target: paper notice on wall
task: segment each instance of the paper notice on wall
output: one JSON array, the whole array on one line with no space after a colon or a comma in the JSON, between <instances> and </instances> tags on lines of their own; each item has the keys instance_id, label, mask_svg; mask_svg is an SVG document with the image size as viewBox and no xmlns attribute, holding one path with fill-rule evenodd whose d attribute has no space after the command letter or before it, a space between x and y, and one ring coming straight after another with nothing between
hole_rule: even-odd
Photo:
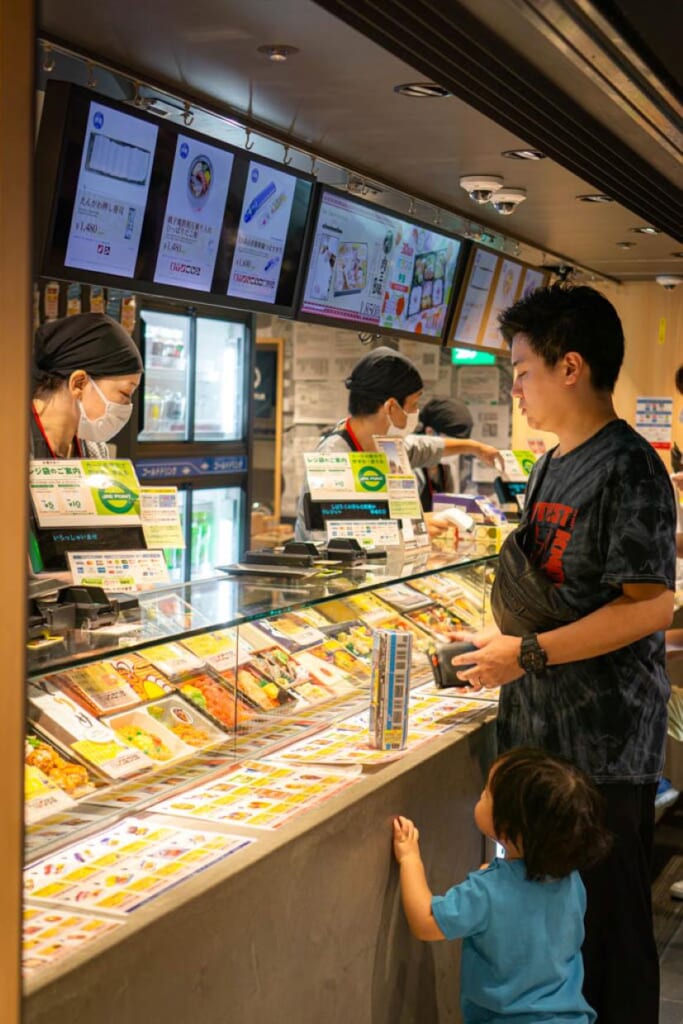
<instances>
[{"instance_id":1,"label":"paper notice on wall","mask_svg":"<svg viewBox=\"0 0 683 1024\"><path fill-rule=\"evenodd\" d=\"M293 415L296 423L327 425L332 425L345 415L347 398L348 394L341 381L321 381L297 381L294 387L294 406Z\"/></svg>"},{"instance_id":2,"label":"paper notice on wall","mask_svg":"<svg viewBox=\"0 0 683 1024\"><path fill-rule=\"evenodd\" d=\"M477 403L468 403L468 407L473 420L472 437L497 448L508 448L510 441L510 408L506 405L496 405Z\"/></svg>"},{"instance_id":3,"label":"paper notice on wall","mask_svg":"<svg viewBox=\"0 0 683 1024\"><path fill-rule=\"evenodd\" d=\"M439 366L439 374L437 379L429 382L427 388L425 389L429 396L436 397L451 397L452 387L452 368L450 364Z\"/></svg>"},{"instance_id":4,"label":"paper notice on wall","mask_svg":"<svg viewBox=\"0 0 683 1024\"><path fill-rule=\"evenodd\" d=\"M424 342L402 339L399 343L399 351L413 362L417 368L425 384L434 382L438 379L440 370L440 346Z\"/></svg>"},{"instance_id":5,"label":"paper notice on wall","mask_svg":"<svg viewBox=\"0 0 683 1024\"><path fill-rule=\"evenodd\" d=\"M294 335L291 375L294 380L309 380L336 381L341 395L345 392L343 382L349 376L355 365L366 352L356 335L346 331L320 327L313 325L297 324Z\"/></svg>"},{"instance_id":6,"label":"paper notice on wall","mask_svg":"<svg viewBox=\"0 0 683 1024\"><path fill-rule=\"evenodd\" d=\"M457 396L465 401L470 405L476 403L497 403L499 398L499 372L496 366L464 366L459 369L457 380Z\"/></svg>"},{"instance_id":7,"label":"paper notice on wall","mask_svg":"<svg viewBox=\"0 0 683 1024\"><path fill-rule=\"evenodd\" d=\"M637 396L636 401L636 430L657 449L667 450L671 447L672 433L673 399L668 397Z\"/></svg>"}]
</instances>

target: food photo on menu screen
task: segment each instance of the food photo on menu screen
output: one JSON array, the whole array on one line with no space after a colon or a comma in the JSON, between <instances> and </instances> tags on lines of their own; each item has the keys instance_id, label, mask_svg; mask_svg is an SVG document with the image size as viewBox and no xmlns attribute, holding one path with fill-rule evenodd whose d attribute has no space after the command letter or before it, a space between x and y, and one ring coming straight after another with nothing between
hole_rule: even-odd
<instances>
[{"instance_id":1,"label":"food photo on menu screen","mask_svg":"<svg viewBox=\"0 0 683 1024\"><path fill-rule=\"evenodd\" d=\"M154 282L186 287L202 291L210 291L219 244L227 196L234 159L232 153L208 144L203 140L181 135L177 139L174 161L154 276Z\"/></svg>"},{"instance_id":2,"label":"food photo on menu screen","mask_svg":"<svg viewBox=\"0 0 683 1024\"><path fill-rule=\"evenodd\" d=\"M325 191L322 196L310 258L301 312L332 319L352 321L436 338L443 333L460 247L459 241L421 225L405 221L390 213L342 195Z\"/></svg>"},{"instance_id":3,"label":"food photo on menu screen","mask_svg":"<svg viewBox=\"0 0 683 1024\"><path fill-rule=\"evenodd\" d=\"M156 125L96 102L91 102L89 112L65 259L65 266L128 277L134 276L156 145L158 129Z\"/></svg>"},{"instance_id":4,"label":"food photo on menu screen","mask_svg":"<svg viewBox=\"0 0 683 1024\"><path fill-rule=\"evenodd\" d=\"M297 181L296 176L258 162L250 161L238 228L236 244L227 291L229 296L275 304Z\"/></svg>"}]
</instances>

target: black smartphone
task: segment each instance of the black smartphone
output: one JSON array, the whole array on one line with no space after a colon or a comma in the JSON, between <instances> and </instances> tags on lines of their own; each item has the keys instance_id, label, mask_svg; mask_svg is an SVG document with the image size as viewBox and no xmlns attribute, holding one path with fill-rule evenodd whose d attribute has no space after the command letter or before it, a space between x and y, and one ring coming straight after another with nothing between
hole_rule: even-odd
<instances>
[{"instance_id":1,"label":"black smartphone","mask_svg":"<svg viewBox=\"0 0 683 1024\"><path fill-rule=\"evenodd\" d=\"M472 664L463 664L456 667L452 663L452 657L479 650L474 644L466 641L456 641L436 648L428 654L430 661L436 685L442 688L449 687L468 687L470 683L459 678L456 673L464 671L472 667Z\"/></svg>"}]
</instances>

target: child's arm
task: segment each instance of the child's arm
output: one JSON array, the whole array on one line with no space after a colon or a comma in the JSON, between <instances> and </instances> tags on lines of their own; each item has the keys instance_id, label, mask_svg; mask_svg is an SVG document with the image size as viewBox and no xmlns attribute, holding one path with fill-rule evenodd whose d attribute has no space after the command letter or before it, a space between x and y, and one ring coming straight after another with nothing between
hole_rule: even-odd
<instances>
[{"instance_id":1,"label":"child's arm","mask_svg":"<svg viewBox=\"0 0 683 1024\"><path fill-rule=\"evenodd\" d=\"M394 854L400 866L400 881L403 906L412 934L418 939L432 941L444 940L445 936L440 929L432 913L431 905L432 895L428 885L419 849L419 832L413 822L403 817L397 817L393 824L393 842Z\"/></svg>"}]
</instances>

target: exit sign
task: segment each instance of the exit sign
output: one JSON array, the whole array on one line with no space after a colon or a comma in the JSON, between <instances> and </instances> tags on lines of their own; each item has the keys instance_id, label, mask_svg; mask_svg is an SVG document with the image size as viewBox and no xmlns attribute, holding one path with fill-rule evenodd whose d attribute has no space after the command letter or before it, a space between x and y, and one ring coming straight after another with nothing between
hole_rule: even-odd
<instances>
[{"instance_id":1,"label":"exit sign","mask_svg":"<svg viewBox=\"0 0 683 1024\"><path fill-rule=\"evenodd\" d=\"M453 365L492 365L496 363L496 356L492 353L479 350L473 350L454 347L451 350L451 359Z\"/></svg>"}]
</instances>

